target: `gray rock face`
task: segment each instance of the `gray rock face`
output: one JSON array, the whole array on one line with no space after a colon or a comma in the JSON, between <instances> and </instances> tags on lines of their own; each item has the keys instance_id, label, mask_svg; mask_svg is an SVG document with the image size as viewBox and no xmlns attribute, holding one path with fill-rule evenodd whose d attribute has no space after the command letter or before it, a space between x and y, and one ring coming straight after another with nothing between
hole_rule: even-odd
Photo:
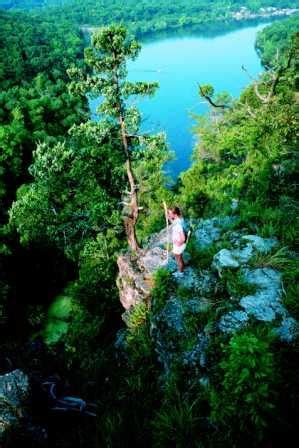
<instances>
[{"instance_id":1,"label":"gray rock face","mask_svg":"<svg viewBox=\"0 0 299 448\"><path fill-rule=\"evenodd\" d=\"M224 217L215 217L210 219L200 220L196 223L194 234L196 239L197 245L201 249L209 247L211 245L216 241L220 239L221 233L231 225L237 218L233 216L226 216Z\"/></svg>"},{"instance_id":2,"label":"gray rock face","mask_svg":"<svg viewBox=\"0 0 299 448\"><path fill-rule=\"evenodd\" d=\"M29 378L20 370L15 370L0 377L0 444L8 442L10 433L16 429L23 417L23 408L29 394Z\"/></svg>"},{"instance_id":3,"label":"gray rock face","mask_svg":"<svg viewBox=\"0 0 299 448\"><path fill-rule=\"evenodd\" d=\"M184 296L180 297L179 290L177 296L170 296L165 304L152 318L150 325L151 338L154 342L157 358L163 367L164 375L169 373L174 362L178 362L193 369L199 369L205 366L205 352L208 342L208 336L204 333L200 333L195 341L194 326L200 314L206 312L210 305L209 298L213 296L215 286L217 282L217 275L207 269L200 271L187 266L182 277L173 277L174 284L183 291L187 290L190 297L189 299ZM153 285L153 274L160 268L166 268L173 272L177 270L175 259L170 252L167 260L167 252L165 248L167 241L167 232L165 228L162 231L152 236L146 249L140 252L135 259L129 254L118 256L118 265L119 269L118 284L121 302L126 309L122 319L126 321L131 310L138 302L150 300L150 296ZM196 238L200 238L200 246L212 241L220 236L223 229L231 223L230 219L220 218L222 219L200 220L195 228ZM115 343L116 347L125 348L124 334L120 332ZM193 322L191 327L189 323L190 315ZM184 256L186 262L188 257L185 251ZM211 224L213 228L208 236ZM190 347L190 340L195 342ZM201 240L204 235L205 241Z\"/></svg>"},{"instance_id":4,"label":"gray rock face","mask_svg":"<svg viewBox=\"0 0 299 448\"><path fill-rule=\"evenodd\" d=\"M298 337L299 333L299 326L297 322L294 318L290 317L285 317L282 321L280 326L274 329L274 333L278 335L282 341L289 343L293 341L294 339Z\"/></svg>"},{"instance_id":5,"label":"gray rock face","mask_svg":"<svg viewBox=\"0 0 299 448\"><path fill-rule=\"evenodd\" d=\"M258 293L260 294L245 297L241 300L240 305L245 309L248 314L252 314L257 320L267 321L270 322L274 320L276 316L276 313L272 306L271 297L262 293Z\"/></svg>"},{"instance_id":6,"label":"gray rock face","mask_svg":"<svg viewBox=\"0 0 299 448\"><path fill-rule=\"evenodd\" d=\"M239 235L236 239L236 235L233 240L236 248L228 249L223 249L216 253L213 259L212 268L216 269L220 274L223 269L228 268L237 268L241 266L239 265L246 264L257 252L263 253L267 253L274 247L278 244L277 240L273 238L263 238L257 235L245 235L241 236ZM248 241L245 247L240 247L243 240Z\"/></svg>"},{"instance_id":7,"label":"gray rock face","mask_svg":"<svg viewBox=\"0 0 299 448\"><path fill-rule=\"evenodd\" d=\"M260 252L265 253L269 252L272 248L278 245L278 242L276 238L263 238L257 235L243 235L241 238L245 240L250 241L252 245L256 250Z\"/></svg>"},{"instance_id":8,"label":"gray rock face","mask_svg":"<svg viewBox=\"0 0 299 448\"><path fill-rule=\"evenodd\" d=\"M185 366L189 366L195 368L195 370L198 366L202 367L206 367L206 357L205 352L207 348L209 341L209 337L202 332L198 334L197 341L191 350L184 352L182 358L182 362Z\"/></svg>"},{"instance_id":9,"label":"gray rock face","mask_svg":"<svg viewBox=\"0 0 299 448\"><path fill-rule=\"evenodd\" d=\"M193 370L195 374L199 373L201 369L205 367L206 361L206 357L205 353L209 340L208 332L204 331L199 331L200 325L201 313L207 312L211 305L211 300L217 280L216 276L207 270L197 271L189 267L186 271L183 276L176 279L177 286L188 292L190 298L187 297L177 289L177 296L169 298L162 309L152 317L151 328L151 336L154 341L155 349L158 359L163 366L164 374L166 377L171 370L173 363L181 365ZM196 337L196 327L199 332Z\"/></svg>"},{"instance_id":10,"label":"gray rock face","mask_svg":"<svg viewBox=\"0 0 299 448\"><path fill-rule=\"evenodd\" d=\"M216 277L212 273L207 270L200 271L196 271L191 267L187 267L184 271L183 275L179 277L175 277L178 286L188 289L193 291L194 295L201 295L205 296L212 292L215 285L217 281Z\"/></svg>"},{"instance_id":11,"label":"gray rock face","mask_svg":"<svg viewBox=\"0 0 299 448\"><path fill-rule=\"evenodd\" d=\"M247 244L246 246L241 249L234 249L232 252L232 256L241 264L247 263L252 256L253 256L254 252L253 246L251 244Z\"/></svg>"},{"instance_id":12,"label":"gray rock face","mask_svg":"<svg viewBox=\"0 0 299 448\"><path fill-rule=\"evenodd\" d=\"M200 305L199 299L197 308L194 302L191 304L191 300L185 301L177 297L173 297L168 299L164 307L157 313L153 317L151 323L151 338L153 339L158 360L162 364L164 375L167 376L171 371L173 364L179 364L197 372L206 365L206 357L205 353L209 340L209 336L204 332L199 332L195 339L194 329L189 324L188 320L193 313L195 307L195 316L204 311Z\"/></svg>"},{"instance_id":13,"label":"gray rock face","mask_svg":"<svg viewBox=\"0 0 299 448\"><path fill-rule=\"evenodd\" d=\"M266 321L272 321L279 315L285 315L286 311L282 305L281 300L281 274L278 272L270 268L259 268L251 270L244 267L243 271L244 277L247 283L256 286L258 290L257 290L256 294L246 296L241 299L240 304L247 314L252 314L256 319Z\"/></svg>"},{"instance_id":14,"label":"gray rock face","mask_svg":"<svg viewBox=\"0 0 299 448\"><path fill-rule=\"evenodd\" d=\"M163 248L164 250L166 247L167 243L171 243L171 236L173 224L172 224L168 226L169 231L167 234L167 228L162 229L161 231L152 235L149 240L148 247L148 248L159 247Z\"/></svg>"},{"instance_id":15,"label":"gray rock face","mask_svg":"<svg viewBox=\"0 0 299 448\"><path fill-rule=\"evenodd\" d=\"M227 249L222 249L214 256L212 264L212 268L214 268L218 270L218 272L221 272L223 268L238 268L240 265L238 261L234 256L233 252Z\"/></svg>"},{"instance_id":16,"label":"gray rock face","mask_svg":"<svg viewBox=\"0 0 299 448\"><path fill-rule=\"evenodd\" d=\"M175 260L170 251L168 254L166 248L167 242L171 242L171 233L172 225L170 225L168 236L166 228L155 234L150 238L147 247L134 259L129 253L119 256L117 261L119 270L119 274L117 280L117 284L120 294L120 300L124 308L128 310L140 301L149 299L151 289L153 285L153 273L160 268L166 268L173 272L177 269ZM194 223L194 229L193 233L196 243L199 248L207 247L220 238L222 232L230 226L236 217L227 216L225 217L219 217L203 220L199 220ZM211 273L207 273L199 276L192 268L186 269L183 279L178 280L181 286L198 291L204 289L210 281ZM186 250L183 256L186 262L190 257Z\"/></svg>"},{"instance_id":17,"label":"gray rock face","mask_svg":"<svg viewBox=\"0 0 299 448\"><path fill-rule=\"evenodd\" d=\"M170 298L162 310L154 316L151 322L150 332L151 336L155 343L155 349L158 361L162 364L165 375L167 375L170 371L173 361L179 357L179 342L184 336L185 325L184 324L183 310L181 302L176 298Z\"/></svg>"},{"instance_id":18,"label":"gray rock face","mask_svg":"<svg viewBox=\"0 0 299 448\"><path fill-rule=\"evenodd\" d=\"M218 328L223 332L226 333L230 333L236 331L245 326L246 326L248 320L248 316L246 312L237 310L230 312L221 317L221 318L218 324Z\"/></svg>"},{"instance_id":19,"label":"gray rock face","mask_svg":"<svg viewBox=\"0 0 299 448\"><path fill-rule=\"evenodd\" d=\"M153 247L144 252L144 254L141 254L137 261L137 263L141 271L145 271L149 273L149 274L153 274L156 270L162 267L166 267L171 270L176 270L176 265L174 259L169 255L167 259L167 251L158 247Z\"/></svg>"},{"instance_id":20,"label":"gray rock face","mask_svg":"<svg viewBox=\"0 0 299 448\"><path fill-rule=\"evenodd\" d=\"M176 298L170 298L163 309L160 314L159 319L163 324L164 328L168 328L170 331L174 332L178 335L183 334L186 329L184 324L183 313L184 313L182 303Z\"/></svg>"},{"instance_id":21,"label":"gray rock face","mask_svg":"<svg viewBox=\"0 0 299 448\"><path fill-rule=\"evenodd\" d=\"M150 300L154 272L163 266L174 273L173 281L177 288L176 294L171 293L166 303L151 320L151 334L159 360L163 366L166 375L170 370L173 362L198 369L198 375L203 375L200 371L205 365L205 351L208 341L208 330L198 328L198 337L195 342L194 330L198 319L200 323L200 315L209 309L219 280L218 275L225 269L241 269L245 282L256 287L256 293L241 297L238 304L239 308L224 314L218 322L213 322L213 328L228 334L247 326L250 316L262 322L278 322L275 331L282 340L291 342L298 333L298 327L296 321L290 317L282 302L282 293L281 274L270 268L248 268L248 261L258 253L265 254L279 244L275 238L265 238L249 234L244 235L230 228L238 216L227 216L199 220L193 223L193 240L199 250L208 248L221 239L225 231L225 241L232 247L219 250L215 255L210 269L201 270L187 267L182 276L176 274L176 263L171 253L167 254L166 246L171 240L171 225L168 236L166 227L151 237L146 248L134 257L129 254L121 255L118 259L119 272L118 281L121 302L126 310L123 319L138 302ZM188 246L184 255L185 261L188 257Z\"/></svg>"},{"instance_id":22,"label":"gray rock face","mask_svg":"<svg viewBox=\"0 0 299 448\"><path fill-rule=\"evenodd\" d=\"M256 287L257 289L255 294L249 295L242 297L239 303L244 311L236 310L228 313L221 317L218 328L225 333L232 333L245 326L246 326L249 316L252 316L259 321L270 322L283 319L280 326L275 328L275 333L279 336L282 341L291 342L298 334L298 325L295 319L289 316L288 312L281 302L282 292L281 274L277 271L271 268L262 268L250 269L244 266L242 270L244 278L247 283Z\"/></svg>"},{"instance_id":23,"label":"gray rock face","mask_svg":"<svg viewBox=\"0 0 299 448\"><path fill-rule=\"evenodd\" d=\"M117 260L119 271L117 282L120 294L120 300L124 308L128 309L143 300L147 300L150 296L150 292L153 286L153 273L160 268L165 267L169 268L171 270L175 269L175 262L170 256L167 260L167 251L158 247L154 247L142 252L136 259L129 253L119 256Z\"/></svg>"}]
</instances>

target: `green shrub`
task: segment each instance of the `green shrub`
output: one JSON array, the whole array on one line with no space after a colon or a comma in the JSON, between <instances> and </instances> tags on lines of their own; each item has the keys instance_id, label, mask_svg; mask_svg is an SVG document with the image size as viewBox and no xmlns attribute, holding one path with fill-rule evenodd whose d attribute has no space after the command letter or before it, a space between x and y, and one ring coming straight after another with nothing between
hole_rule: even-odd
<instances>
[{"instance_id":1,"label":"green shrub","mask_svg":"<svg viewBox=\"0 0 299 448\"><path fill-rule=\"evenodd\" d=\"M148 360L153 356L153 344L149 332L149 309L148 305L144 302L140 302L134 306L127 319L126 324L128 328L126 334L127 350L129 357L129 362L133 364L142 362Z\"/></svg>"},{"instance_id":2,"label":"green shrub","mask_svg":"<svg viewBox=\"0 0 299 448\"><path fill-rule=\"evenodd\" d=\"M288 269L284 271L282 276L284 289L283 302L291 314L299 321L299 285L298 281L299 273L299 263L297 258L293 258L288 265Z\"/></svg>"},{"instance_id":3,"label":"green shrub","mask_svg":"<svg viewBox=\"0 0 299 448\"><path fill-rule=\"evenodd\" d=\"M202 441L203 439L203 420L200 410L200 396L192 400L183 398L178 391L171 399L166 400L161 407L156 413L154 418L151 423L153 430L153 447L158 448L170 447L183 448L187 447L194 448L198 448L203 447Z\"/></svg>"},{"instance_id":4,"label":"green shrub","mask_svg":"<svg viewBox=\"0 0 299 448\"><path fill-rule=\"evenodd\" d=\"M146 303L145 302L141 302L137 304L136 304L130 312L128 319L126 320L126 324L128 328L128 338L136 333L140 327L144 325L146 321L148 312L148 307Z\"/></svg>"},{"instance_id":5,"label":"green shrub","mask_svg":"<svg viewBox=\"0 0 299 448\"><path fill-rule=\"evenodd\" d=\"M228 295L234 298L239 298L243 296L255 293L256 287L247 283L244 278L242 271L239 268L238 271L227 269L222 274L221 281L224 285L225 290L227 291Z\"/></svg>"},{"instance_id":6,"label":"green shrub","mask_svg":"<svg viewBox=\"0 0 299 448\"><path fill-rule=\"evenodd\" d=\"M219 365L222 375L222 382L216 387L211 388L211 419L217 425L224 438L233 440L236 446L243 441L250 440L252 446L259 446L264 437L271 418L275 410L276 395L274 386L276 377L274 363L274 357L271 351L271 344L273 337L267 329L262 328L254 331L248 330L241 334L235 334L224 349L223 358Z\"/></svg>"},{"instance_id":7,"label":"green shrub","mask_svg":"<svg viewBox=\"0 0 299 448\"><path fill-rule=\"evenodd\" d=\"M154 287L152 290L152 313L156 313L163 307L173 291L175 287L175 283L172 277L171 272L164 268L160 268L162 269L157 270L154 276Z\"/></svg>"},{"instance_id":8,"label":"green shrub","mask_svg":"<svg viewBox=\"0 0 299 448\"><path fill-rule=\"evenodd\" d=\"M281 270L285 270L291 267L292 263L292 255L287 247L282 247L278 249L274 249L267 253L257 253L254 257L250 259L249 264L254 267L270 267L274 269Z\"/></svg>"},{"instance_id":9,"label":"green shrub","mask_svg":"<svg viewBox=\"0 0 299 448\"><path fill-rule=\"evenodd\" d=\"M191 236L191 238L188 244L188 252L190 253L191 259L190 264L196 268L199 269L205 269L210 268L213 258L213 257L217 251L218 250L215 244L205 248L198 248L198 245L194 237Z\"/></svg>"}]
</instances>

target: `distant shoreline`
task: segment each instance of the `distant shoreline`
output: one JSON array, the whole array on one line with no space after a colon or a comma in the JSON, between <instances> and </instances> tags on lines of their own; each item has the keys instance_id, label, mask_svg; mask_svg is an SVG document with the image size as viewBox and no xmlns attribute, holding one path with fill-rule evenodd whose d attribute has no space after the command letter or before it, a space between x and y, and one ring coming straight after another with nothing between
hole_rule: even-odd
<instances>
[{"instance_id":1,"label":"distant shoreline","mask_svg":"<svg viewBox=\"0 0 299 448\"><path fill-rule=\"evenodd\" d=\"M220 16L217 18L207 18L206 22L198 23L187 23L181 24L178 22L171 26L167 25L164 29L142 31L138 30L138 24L135 30L131 23L128 23L129 30L139 39L149 38L167 33L190 30L196 32L213 33L213 34L219 30L219 34L235 29L240 28L240 25L244 26L253 25L258 23L262 23L269 20L279 20L290 16L299 12L299 8L274 8L276 7L261 8L257 14L244 7L242 7L238 10L230 13L230 16ZM79 27L83 34L91 34L101 27L90 26L86 24ZM218 27L221 26L221 31ZM225 30L223 27L224 24Z\"/></svg>"}]
</instances>

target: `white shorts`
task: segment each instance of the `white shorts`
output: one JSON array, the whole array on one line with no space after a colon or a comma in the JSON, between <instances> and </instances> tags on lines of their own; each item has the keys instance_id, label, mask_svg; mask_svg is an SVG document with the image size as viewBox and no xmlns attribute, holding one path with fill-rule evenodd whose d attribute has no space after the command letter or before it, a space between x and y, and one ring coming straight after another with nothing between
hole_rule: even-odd
<instances>
[{"instance_id":1,"label":"white shorts","mask_svg":"<svg viewBox=\"0 0 299 448\"><path fill-rule=\"evenodd\" d=\"M172 252L177 255L182 254L186 247L186 243L183 244L179 246L178 246L174 244L173 243L173 247Z\"/></svg>"}]
</instances>

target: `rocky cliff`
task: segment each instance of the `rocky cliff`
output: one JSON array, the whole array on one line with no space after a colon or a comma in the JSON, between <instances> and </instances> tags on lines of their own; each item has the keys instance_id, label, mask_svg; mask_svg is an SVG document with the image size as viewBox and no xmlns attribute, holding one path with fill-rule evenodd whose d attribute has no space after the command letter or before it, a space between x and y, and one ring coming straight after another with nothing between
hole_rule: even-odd
<instances>
[{"instance_id":1,"label":"rocky cliff","mask_svg":"<svg viewBox=\"0 0 299 448\"><path fill-rule=\"evenodd\" d=\"M205 352L211 333L220 333L230 335L252 323L271 324L273 331L282 341L291 342L298 333L298 324L283 305L283 288L281 272L274 267L275 254L282 250L276 238L264 238L255 234L248 234L246 230L234 227L238 219L235 215L198 220L193 225L193 233L184 256L188 264L183 276L178 278L175 274L176 265L172 255L168 256L166 248L167 240L166 228L152 236L147 246L138 254L125 253L118 258L119 273L117 281L121 302L125 309L123 320L127 323L135 309L143 303L151 308L151 292L154 285L154 274L161 268L167 269L172 275L173 280L167 300L159 311L151 315L151 335L159 361L162 363L165 373L170 372L173 362L201 370L201 381L205 382L204 368L206 363ZM203 257L208 253L210 257L210 261Z\"/></svg>"}]
</instances>

